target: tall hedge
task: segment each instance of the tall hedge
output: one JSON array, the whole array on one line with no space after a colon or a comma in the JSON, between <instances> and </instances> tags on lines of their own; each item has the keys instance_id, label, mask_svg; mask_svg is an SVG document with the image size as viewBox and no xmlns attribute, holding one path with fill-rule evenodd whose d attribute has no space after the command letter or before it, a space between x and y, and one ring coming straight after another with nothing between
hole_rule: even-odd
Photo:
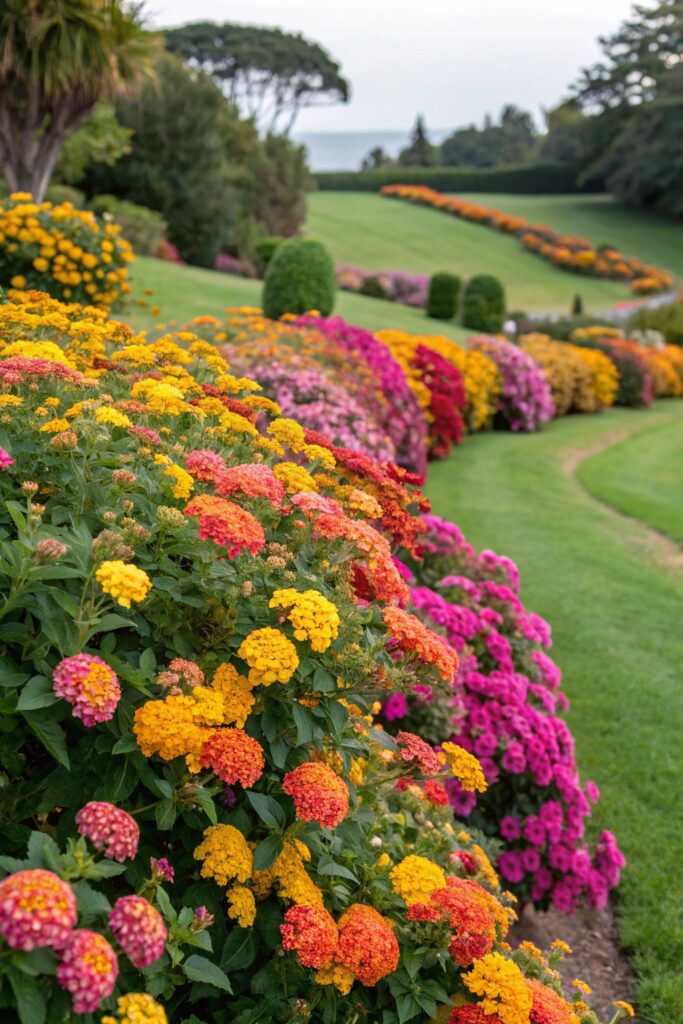
<instances>
[{"instance_id":1,"label":"tall hedge","mask_svg":"<svg viewBox=\"0 0 683 1024\"><path fill-rule=\"evenodd\" d=\"M412 167L393 166L362 171L321 172L316 175L317 187L323 191L363 191L376 192L386 185L404 183L429 186L440 191L451 192L480 192L520 194L554 194L604 191L604 182L592 180L578 186L576 169L570 166L553 163L538 163L504 166L492 168Z\"/></svg>"},{"instance_id":2,"label":"tall hedge","mask_svg":"<svg viewBox=\"0 0 683 1024\"><path fill-rule=\"evenodd\" d=\"M427 315L432 318L442 320L452 320L457 313L461 283L460 278L450 273L443 272L433 274L430 280L427 301Z\"/></svg>"},{"instance_id":3,"label":"tall hedge","mask_svg":"<svg viewBox=\"0 0 683 1024\"><path fill-rule=\"evenodd\" d=\"M334 307L336 288L335 268L331 256L321 242L309 239L292 238L285 241L277 248L267 268L263 291L263 309L268 318L277 319L286 313L301 314L310 310L317 310L324 316L330 315Z\"/></svg>"},{"instance_id":4,"label":"tall hedge","mask_svg":"<svg viewBox=\"0 0 683 1024\"><path fill-rule=\"evenodd\" d=\"M503 286L499 279L491 275L479 274L470 279L465 289L463 300L463 320L464 326L473 330L489 333L497 333L502 329L505 312L505 294Z\"/></svg>"}]
</instances>

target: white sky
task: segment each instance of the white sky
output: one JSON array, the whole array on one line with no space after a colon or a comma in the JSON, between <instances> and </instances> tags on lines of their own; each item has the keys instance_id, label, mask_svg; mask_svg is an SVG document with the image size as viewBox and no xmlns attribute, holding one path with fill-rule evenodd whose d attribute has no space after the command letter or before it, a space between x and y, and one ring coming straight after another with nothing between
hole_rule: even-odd
<instances>
[{"instance_id":1,"label":"white sky","mask_svg":"<svg viewBox=\"0 0 683 1024\"><path fill-rule=\"evenodd\" d=\"M147 10L154 24L160 28L198 20L234 21L271 26L299 32L324 46L340 63L353 88L350 104L304 111L297 121L297 130L404 130L413 124L416 113L424 113L431 128L445 128L480 120L486 112L497 113L504 102L512 102L540 116L540 108L553 106L564 94L580 68L598 58L597 35L612 33L630 12L631 0L250 0L240 3L223 0L148 0Z\"/></svg>"}]
</instances>

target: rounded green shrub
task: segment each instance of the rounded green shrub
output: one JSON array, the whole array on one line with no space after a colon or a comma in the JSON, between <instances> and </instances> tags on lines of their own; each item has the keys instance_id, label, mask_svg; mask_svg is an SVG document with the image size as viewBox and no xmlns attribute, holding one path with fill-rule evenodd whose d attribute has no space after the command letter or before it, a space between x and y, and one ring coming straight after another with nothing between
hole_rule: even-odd
<instances>
[{"instance_id":1,"label":"rounded green shrub","mask_svg":"<svg viewBox=\"0 0 683 1024\"><path fill-rule=\"evenodd\" d=\"M465 327L475 330L490 333L497 333L502 329L505 312L505 294L503 286L499 279L491 275L479 274L470 279L465 289L463 300L463 322Z\"/></svg>"},{"instance_id":2,"label":"rounded green shrub","mask_svg":"<svg viewBox=\"0 0 683 1024\"><path fill-rule=\"evenodd\" d=\"M309 239L292 238L285 241L278 247L269 265L265 276L263 294L263 309L268 318L277 319L286 313L301 314L310 310L317 310L324 316L330 315L334 307L336 288L335 268L331 257L321 242Z\"/></svg>"},{"instance_id":3,"label":"rounded green shrub","mask_svg":"<svg viewBox=\"0 0 683 1024\"><path fill-rule=\"evenodd\" d=\"M254 261L259 277L264 275L276 251L283 242L282 236L276 235L270 235L262 238L254 244Z\"/></svg>"},{"instance_id":4,"label":"rounded green shrub","mask_svg":"<svg viewBox=\"0 0 683 1024\"><path fill-rule=\"evenodd\" d=\"M445 272L434 273L430 279L427 302L427 315L432 318L442 320L452 320L457 313L461 280L455 275Z\"/></svg>"}]
</instances>

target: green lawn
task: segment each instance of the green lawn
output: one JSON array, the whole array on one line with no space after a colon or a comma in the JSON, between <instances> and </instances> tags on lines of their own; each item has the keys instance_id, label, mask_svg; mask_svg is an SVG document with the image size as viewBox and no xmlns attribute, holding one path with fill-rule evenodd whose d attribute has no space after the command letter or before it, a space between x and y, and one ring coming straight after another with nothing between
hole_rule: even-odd
<instances>
[{"instance_id":1,"label":"green lawn","mask_svg":"<svg viewBox=\"0 0 683 1024\"><path fill-rule=\"evenodd\" d=\"M306 233L325 242L337 263L354 263L369 269L396 269L429 273L444 269L466 277L482 272L498 275L506 286L509 310L568 312L575 294L581 294L586 311L600 313L630 296L627 285L569 274L524 250L516 239L435 211L365 193L320 192L310 197ZM583 234L598 244L607 240L623 247L627 254L639 256L683 273L682 227L648 214L621 210L605 197L559 197L473 196L469 197L549 223L551 227Z\"/></svg>"},{"instance_id":2,"label":"green lawn","mask_svg":"<svg viewBox=\"0 0 683 1024\"><path fill-rule=\"evenodd\" d=\"M160 313L153 317L148 308L142 309L133 302L123 317L137 328L150 328L159 323L183 323L197 315L208 314L219 316L230 306L259 306L261 299L261 282L246 279L199 268L183 266L140 256L132 265L131 275L134 299L142 299L160 307ZM422 311L397 304L339 291L335 311L350 322L374 330L393 327L415 333L442 334L460 342L471 333L459 327L428 319ZM149 296L144 295L144 289L150 289L153 294Z\"/></svg>"},{"instance_id":3,"label":"green lawn","mask_svg":"<svg viewBox=\"0 0 683 1024\"><path fill-rule=\"evenodd\" d=\"M683 846L680 812L680 791L683 772L683 689L680 676L683 663L683 572L665 564L660 543L640 522L622 518L589 495L570 470L571 463L619 432L631 434L638 449L638 433L651 452L668 446L683 422L683 402L658 402L650 411L617 410L601 415L563 418L536 435L485 434L472 437L447 460L431 466L428 490L437 513L459 522L472 542L509 554L520 566L525 602L552 623L555 657L564 671L565 687L571 700L570 723L576 738L578 759L584 778L595 778L603 792L594 816L594 829L612 828L630 861L617 897L622 942L638 974L637 998L641 1022L667 1024L683 1019L683 888L680 883ZM677 487L679 505L683 500L680 472ZM626 457L624 472L633 473L633 466Z\"/></svg>"},{"instance_id":4,"label":"green lawn","mask_svg":"<svg viewBox=\"0 0 683 1024\"><path fill-rule=\"evenodd\" d=\"M681 402L674 402L678 414L667 426L643 431L586 460L579 468L578 478L590 493L623 513L643 521L683 545L683 410Z\"/></svg>"}]
</instances>

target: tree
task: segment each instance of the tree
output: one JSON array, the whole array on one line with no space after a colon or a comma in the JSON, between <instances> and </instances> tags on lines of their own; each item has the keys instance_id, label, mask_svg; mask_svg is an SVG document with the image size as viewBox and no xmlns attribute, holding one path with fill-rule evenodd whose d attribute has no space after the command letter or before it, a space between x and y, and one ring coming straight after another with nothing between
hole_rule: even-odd
<instances>
[{"instance_id":1,"label":"tree","mask_svg":"<svg viewBox=\"0 0 683 1024\"><path fill-rule=\"evenodd\" d=\"M278 133L289 135L301 109L315 105L346 103L350 95L349 83L341 74L340 66L323 48L300 35L257 26L199 22L166 31L166 47L215 79L229 99L235 103L246 117L252 117L263 134Z\"/></svg>"},{"instance_id":2,"label":"tree","mask_svg":"<svg viewBox=\"0 0 683 1024\"><path fill-rule=\"evenodd\" d=\"M456 130L441 144L441 159L447 166L487 167L524 162L533 155L536 142L536 131L531 114L512 104L508 104L502 108L498 124L487 114L480 129L473 125Z\"/></svg>"},{"instance_id":3,"label":"tree","mask_svg":"<svg viewBox=\"0 0 683 1024\"><path fill-rule=\"evenodd\" d=\"M502 108L500 119L500 162L504 164L520 163L528 158L534 146L536 138L536 130L531 114L511 103Z\"/></svg>"},{"instance_id":4,"label":"tree","mask_svg":"<svg viewBox=\"0 0 683 1024\"><path fill-rule=\"evenodd\" d=\"M432 145L428 137L425 121L423 115L418 115L411 137L410 145L400 153L398 160L399 165L426 167L433 166L437 163L438 155L438 148Z\"/></svg>"},{"instance_id":5,"label":"tree","mask_svg":"<svg viewBox=\"0 0 683 1024\"><path fill-rule=\"evenodd\" d=\"M69 184L77 184L82 180L89 165L93 163L103 163L111 166L124 154L130 152L132 131L121 125L117 118L113 105L107 102L99 102L82 127L66 138L57 163L54 174L57 181Z\"/></svg>"},{"instance_id":6,"label":"tree","mask_svg":"<svg viewBox=\"0 0 683 1024\"><path fill-rule=\"evenodd\" d=\"M578 166L582 156L581 134L585 117L578 103L574 98L560 103L557 107L545 112L546 132L540 143L539 155L542 160Z\"/></svg>"},{"instance_id":7,"label":"tree","mask_svg":"<svg viewBox=\"0 0 683 1024\"><path fill-rule=\"evenodd\" d=\"M368 155L362 160L361 170L366 170L379 169L385 167L394 165L395 161L386 152L380 145L369 151Z\"/></svg>"},{"instance_id":8,"label":"tree","mask_svg":"<svg viewBox=\"0 0 683 1024\"><path fill-rule=\"evenodd\" d=\"M11 190L30 191L36 199L42 200L66 137L84 123L100 99L136 86L147 71L156 43L154 37L143 30L135 13L127 14L120 0L5 0L0 25L0 166Z\"/></svg>"},{"instance_id":9,"label":"tree","mask_svg":"<svg viewBox=\"0 0 683 1024\"><path fill-rule=\"evenodd\" d=\"M583 72L574 89L578 102L588 116L581 136L588 153L588 164L583 176L605 174L609 188L618 198L635 205L648 206L683 216L683 158L680 141L683 130L683 0L659 0L654 7L635 6L632 18L624 23L614 35L600 39L604 58Z\"/></svg>"}]
</instances>

